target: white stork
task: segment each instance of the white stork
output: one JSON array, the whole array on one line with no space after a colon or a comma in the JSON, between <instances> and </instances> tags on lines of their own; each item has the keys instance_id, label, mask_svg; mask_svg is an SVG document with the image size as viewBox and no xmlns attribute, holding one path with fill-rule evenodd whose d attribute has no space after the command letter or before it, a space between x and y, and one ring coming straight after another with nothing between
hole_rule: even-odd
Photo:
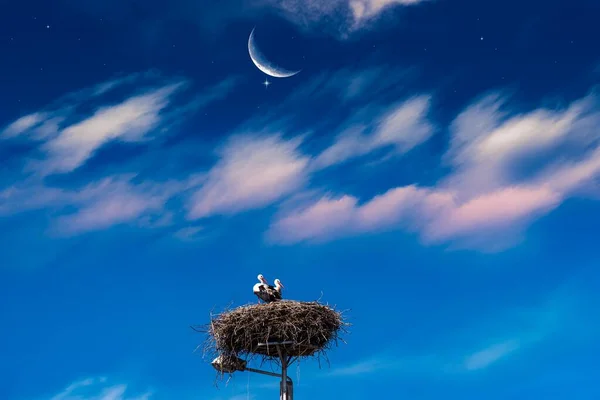
<instances>
[{"instance_id":1,"label":"white stork","mask_svg":"<svg viewBox=\"0 0 600 400\"><path fill-rule=\"evenodd\" d=\"M253 288L253 293L257 296L259 300L258 299L259 304L261 299L265 302L270 302L271 297L268 292L269 287L268 283L262 274L259 274L257 278L259 281L259 283L256 283Z\"/></svg>"},{"instance_id":2,"label":"white stork","mask_svg":"<svg viewBox=\"0 0 600 400\"><path fill-rule=\"evenodd\" d=\"M283 286L278 278L274 280L275 286L269 285L267 281L261 273L258 276L259 283L255 284L253 288L254 294L258 297L259 301L262 300L266 303L281 300L281 290Z\"/></svg>"},{"instance_id":3,"label":"white stork","mask_svg":"<svg viewBox=\"0 0 600 400\"><path fill-rule=\"evenodd\" d=\"M270 286L269 289L271 289L272 296L274 297L274 301L283 299L282 298L282 293L281 293L284 286L279 279L275 279L274 282L275 286L274 287Z\"/></svg>"}]
</instances>

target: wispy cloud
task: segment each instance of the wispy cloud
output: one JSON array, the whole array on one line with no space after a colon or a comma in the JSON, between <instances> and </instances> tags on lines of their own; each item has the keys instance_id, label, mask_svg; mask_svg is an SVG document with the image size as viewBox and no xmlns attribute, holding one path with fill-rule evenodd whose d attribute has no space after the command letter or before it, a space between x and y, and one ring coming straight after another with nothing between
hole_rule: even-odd
<instances>
[{"instance_id":1,"label":"wispy cloud","mask_svg":"<svg viewBox=\"0 0 600 400\"><path fill-rule=\"evenodd\" d=\"M549 294L547 298L535 304L526 304L492 312L488 319L475 319L458 328L438 330L419 337L420 346L404 345L400 343L391 343L389 348L333 369L326 376L345 378L369 377L374 374L389 374L395 376L427 378L447 376L452 378L480 373L493 368L503 363L517 362L521 356L537 346L544 346L558 337L567 342L569 338L579 341L580 337L575 331L593 326L597 329L596 322L590 323L589 308L580 313L581 303L589 298L579 295L580 280L575 286L571 281Z\"/></svg>"},{"instance_id":2,"label":"wispy cloud","mask_svg":"<svg viewBox=\"0 0 600 400\"><path fill-rule=\"evenodd\" d=\"M276 133L271 135L245 135L232 137L219 151L220 159L208 173L206 181L192 197L189 204L189 217L194 219L216 214L230 214L267 205L299 188L305 181L308 158L298 151L300 140L286 140Z\"/></svg>"},{"instance_id":3,"label":"wispy cloud","mask_svg":"<svg viewBox=\"0 0 600 400\"><path fill-rule=\"evenodd\" d=\"M271 227L267 237L276 242L321 241L344 235L358 234L362 232L401 228L419 232L426 243L452 242L472 248L496 250L515 244L524 228L533 220L553 210L600 174L600 146L598 148L600 115L595 96L590 95L572 104L564 110L536 110L511 117L500 111L502 103L498 97L487 97L467 109L456 118L451 128L452 137L449 150L444 158L455 170L434 187L422 187L416 184L394 188L361 204L357 196L325 194L320 200L280 214Z\"/></svg>"},{"instance_id":4,"label":"wispy cloud","mask_svg":"<svg viewBox=\"0 0 600 400\"><path fill-rule=\"evenodd\" d=\"M420 96L394 106L389 107L378 114L361 115L348 122L349 127L337 136L333 144L316 157L313 164L315 168L324 168L363 155L368 154L378 149L388 146L393 147L398 154L403 154L429 139L433 132L433 127L426 118L430 100L429 96ZM362 121L370 121L366 123Z\"/></svg>"},{"instance_id":5,"label":"wispy cloud","mask_svg":"<svg viewBox=\"0 0 600 400\"><path fill-rule=\"evenodd\" d=\"M257 398L255 395L246 393L247 394L238 394L230 396L213 397L211 400L253 400Z\"/></svg>"},{"instance_id":6,"label":"wispy cloud","mask_svg":"<svg viewBox=\"0 0 600 400\"><path fill-rule=\"evenodd\" d=\"M401 348L394 348L348 364L344 366L336 367L326 374L326 377L346 379L366 378L375 375L387 374L395 376L427 377L442 376L458 376L477 372L491 367L497 362L518 351L520 347L518 340L501 342L492 344L485 348L475 350L471 348L439 348L432 344L430 348L416 354L413 349L404 354ZM455 338L445 338L445 342L453 342Z\"/></svg>"},{"instance_id":7,"label":"wispy cloud","mask_svg":"<svg viewBox=\"0 0 600 400\"><path fill-rule=\"evenodd\" d=\"M114 225L133 222L144 223L142 217L148 217L154 215L160 216L163 212L164 204L173 193L181 190L185 183L167 182L154 183L150 182L134 183L135 175L129 174L109 177L77 188L65 189L38 184L36 181L26 181L0 191L0 215L12 214L25 211L45 209L52 211L55 216L53 224L53 230L56 234L69 235L106 228Z\"/></svg>"},{"instance_id":8,"label":"wispy cloud","mask_svg":"<svg viewBox=\"0 0 600 400\"><path fill-rule=\"evenodd\" d=\"M87 186L76 192L71 197L78 208L75 212L61 215L55 222L56 228L62 234L72 234L101 229L118 224L134 221L149 213L160 213L163 209L165 203L171 194L169 184L154 184L147 182L139 184L133 184L130 177L125 176L121 177L112 177Z\"/></svg>"},{"instance_id":9,"label":"wispy cloud","mask_svg":"<svg viewBox=\"0 0 600 400\"><path fill-rule=\"evenodd\" d=\"M47 115L41 112L37 112L22 117L18 119L6 127L1 133L1 137L5 138L9 138L14 137L23 133L37 126L48 119Z\"/></svg>"},{"instance_id":10,"label":"wispy cloud","mask_svg":"<svg viewBox=\"0 0 600 400\"><path fill-rule=\"evenodd\" d=\"M354 26L360 25L363 22L376 16L387 8L394 6L405 6L414 5L427 0L350 0L349 4L354 20Z\"/></svg>"},{"instance_id":11,"label":"wispy cloud","mask_svg":"<svg viewBox=\"0 0 600 400\"><path fill-rule=\"evenodd\" d=\"M428 0L331 0L327 1L311 0L263 0L264 3L281 11L287 18L301 26L308 28L325 22L336 25L335 30L340 38L345 38L353 32L369 25L383 12L395 7L406 6L413 6Z\"/></svg>"},{"instance_id":12,"label":"wispy cloud","mask_svg":"<svg viewBox=\"0 0 600 400\"><path fill-rule=\"evenodd\" d=\"M518 340L510 340L505 342L494 344L482 350L480 350L468 356L465 360L464 365L467 370L472 371L486 368L503 358L518 350L520 345Z\"/></svg>"},{"instance_id":13,"label":"wispy cloud","mask_svg":"<svg viewBox=\"0 0 600 400\"><path fill-rule=\"evenodd\" d=\"M236 80L225 80L175 108L174 96L189 84L184 80L172 80L126 97L122 102L95 107L92 113L81 112L79 103L93 98L93 104L101 102L104 93L142 78L127 78L101 84L62 98L55 108L43 109L12 122L4 131L3 141L27 137L40 143L37 160L30 163L40 174L15 185L0 190L0 213L47 207L53 209L61 227L71 227L71 232L82 232L122 223L139 222L160 211L176 219L178 213L195 220L217 215L227 216L272 205L311 189L312 179L324 176L329 168L353 160L387 159L390 155L400 156L429 140L436 131L443 131L430 117L433 100L429 94L417 94L397 101L399 95L372 96L382 88L393 90L385 81L378 86L376 77L390 73L384 68L355 72L359 83L343 86L333 75L329 81L319 77L290 96L262 119L250 118L216 148L217 161L205 171L190 171L190 177L173 177L173 182L122 183L117 173L75 189L83 193L78 197L67 189L45 183L44 176L59 173L66 174L84 165L102 145L115 140L134 142L151 140L162 128L181 120L173 115L226 97ZM457 115L448 128L449 145L440 162L451 171L434 185L409 184L390 188L371 198L362 198L360 193L334 193L321 183L320 195L279 211L266 235L272 243L290 244L302 241L325 241L344 236L394 229L416 232L426 244L450 243L454 246L496 251L518 243L528 225L574 196L581 195L600 173L600 114L597 97L592 93L563 108L514 111L507 97L497 93L480 98ZM319 92L320 100L339 99L337 108L311 128L295 131L294 124L283 123L290 110L315 101L315 90L327 82ZM93 199L87 193L111 181L111 189ZM165 210L164 205L175 198L184 208ZM78 211L62 214L65 205L77 206ZM347 78L352 74L346 69L338 77ZM312 135L324 131L330 135Z\"/></svg>"},{"instance_id":14,"label":"wispy cloud","mask_svg":"<svg viewBox=\"0 0 600 400\"><path fill-rule=\"evenodd\" d=\"M104 144L112 140L121 139L132 141L142 140L146 134L159 126L160 120L160 113L169 103L169 97L182 86L181 82L144 93L130 98L118 104L100 108L90 117L62 129L57 136L49 140L42 148L48 157L41 163L40 169L46 174L56 172L61 173L73 171L90 158L94 151Z\"/></svg>"},{"instance_id":15,"label":"wispy cloud","mask_svg":"<svg viewBox=\"0 0 600 400\"><path fill-rule=\"evenodd\" d=\"M150 400L152 393L150 392L133 394L132 391L128 390L128 385L124 384L118 384L112 385L108 384L106 378L90 378L75 382L66 387L63 391L51 397L50 400Z\"/></svg>"},{"instance_id":16,"label":"wispy cloud","mask_svg":"<svg viewBox=\"0 0 600 400\"><path fill-rule=\"evenodd\" d=\"M174 97L190 86L185 79L172 79L166 83L155 74L135 74L105 82L63 96L43 109L19 118L5 127L0 135L0 139L9 140L19 137L24 137L41 142L37 152L29 164L28 171L35 171L41 176L74 171L88 161L100 147L112 141L139 142L152 139L154 134L174 125L183 113L195 110L227 96L234 86L236 79L226 79L190 98L183 97L179 99ZM105 95L118 87L124 89L129 88L131 93L117 102L105 100ZM147 88L139 90L140 85Z\"/></svg>"},{"instance_id":17,"label":"wispy cloud","mask_svg":"<svg viewBox=\"0 0 600 400\"><path fill-rule=\"evenodd\" d=\"M342 119L338 128L339 132L327 146L314 156L305 152L302 147L310 134L297 135L291 138L280 133L282 126L280 118L298 105L313 101L316 95L312 89L324 82L321 77L291 95L276 108L277 114L270 113L269 119L256 120L251 118L238 130L243 133L231 136L217 151L220 160L207 172L207 179L188 202L189 217L195 219L217 214L228 215L267 206L306 187L312 175L327 168L378 151L387 154L402 155L428 140L432 135L434 127L427 119L431 98L427 95L415 96L391 105L382 105L375 101L372 94L377 92L377 85L371 89L357 85L349 94L347 86L342 85L337 81L350 76L348 71L342 71L330 77L325 88L321 87L318 96L336 96L351 102L355 99L361 104L361 112ZM394 77L403 76L382 68L355 75L370 81L379 76L389 74ZM382 85L388 89L389 82Z\"/></svg>"},{"instance_id":18,"label":"wispy cloud","mask_svg":"<svg viewBox=\"0 0 600 400\"><path fill-rule=\"evenodd\" d=\"M22 171L11 171L13 184L0 189L0 215L43 209L49 210L54 215L53 232L63 234L74 234L106 228L118 224L135 222L148 227L164 226L170 213L163 207L170 197L198 184L197 174L176 181L145 182L133 181L138 172L115 173L96 180L65 187L50 179L52 175L72 173L91 159L99 148L112 141L134 142L149 141L177 123L184 114L226 97L234 87L236 78L227 79L194 95L181 98L174 104L174 95L182 95L189 82L181 79L172 79L162 84L156 73L134 74L99 84L64 95L43 109L20 118L7 126L0 135L0 140L13 141L33 141L35 154L29 154L24 158ZM103 96L117 88L126 93L128 87L133 91L120 102L108 103ZM142 84L148 88L140 90Z\"/></svg>"},{"instance_id":19,"label":"wispy cloud","mask_svg":"<svg viewBox=\"0 0 600 400\"><path fill-rule=\"evenodd\" d=\"M360 361L344 366L335 368L329 372L328 376L341 377L351 377L370 374L378 372L389 367L393 367L393 363L390 363L389 361L382 358L375 358L371 359Z\"/></svg>"}]
</instances>

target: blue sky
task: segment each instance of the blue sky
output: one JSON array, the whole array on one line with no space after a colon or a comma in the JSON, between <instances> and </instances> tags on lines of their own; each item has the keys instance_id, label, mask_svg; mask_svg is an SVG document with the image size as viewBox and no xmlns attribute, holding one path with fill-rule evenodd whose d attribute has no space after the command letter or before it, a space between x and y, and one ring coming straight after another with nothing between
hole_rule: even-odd
<instances>
[{"instance_id":1,"label":"blue sky","mask_svg":"<svg viewBox=\"0 0 600 400\"><path fill-rule=\"evenodd\" d=\"M600 349L598 225L600 221L600 55L597 48L599 3L595 1L353 0L305 0L126 2L111 0L29 0L5 6L0 16L2 94L0 98L0 316L0 398L8 400L93 400L189 399L232 400L276 398L278 389L272 378L239 374L226 386L214 387L214 370L193 350L203 338L188 327L207 322L211 309L256 301L250 290L258 273L284 282L286 298L324 301L347 310L352 327L346 343L330 353L330 366L307 360L290 370L298 398L370 398L382 396L415 399L597 399ZM254 26L258 45L271 62L301 73L263 85L266 76L252 64L245 46Z\"/></svg>"}]
</instances>

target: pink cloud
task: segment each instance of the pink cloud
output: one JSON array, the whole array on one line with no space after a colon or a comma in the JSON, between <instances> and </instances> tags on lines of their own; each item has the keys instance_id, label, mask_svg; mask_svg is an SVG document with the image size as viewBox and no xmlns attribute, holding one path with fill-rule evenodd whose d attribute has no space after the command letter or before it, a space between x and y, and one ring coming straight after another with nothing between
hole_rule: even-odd
<instances>
[{"instance_id":1,"label":"pink cloud","mask_svg":"<svg viewBox=\"0 0 600 400\"><path fill-rule=\"evenodd\" d=\"M280 243L289 243L307 240L316 240L341 236L346 233L347 229L351 228L354 224L356 205L357 200L353 197L349 196L344 196L337 199L325 197L308 207L300 211L291 213L277 220L268 234L270 241Z\"/></svg>"},{"instance_id":2,"label":"pink cloud","mask_svg":"<svg viewBox=\"0 0 600 400\"><path fill-rule=\"evenodd\" d=\"M392 189L381 195L375 197L355 211L357 214L357 229L366 231L392 227L403 221L405 223L413 222L414 212L415 208L420 207L424 213L435 209L435 203L443 199L445 194L432 192L431 190L424 188L420 188L414 185L400 187Z\"/></svg>"},{"instance_id":3,"label":"pink cloud","mask_svg":"<svg viewBox=\"0 0 600 400\"><path fill-rule=\"evenodd\" d=\"M421 187L416 184L393 188L363 203L356 197L348 195L326 196L311 206L290 210L277 217L268 235L285 238L287 242L329 240L335 237L392 229L401 229L417 232L425 243L462 243L468 247L492 250L500 250L518 241L524 229L534 220L550 212L600 175L600 128L600 116L593 96L588 96L561 110L542 109L510 117L501 111L503 103L499 96L488 96L459 114L451 126L452 138L445 159L455 169L435 186ZM515 178L511 169L521 161L532 157L540 157L545 162L527 178ZM564 158L544 157L550 150L561 151L566 144L577 151ZM366 143L363 136L360 141L340 141L339 144Z\"/></svg>"},{"instance_id":4,"label":"pink cloud","mask_svg":"<svg viewBox=\"0 0 600 400\"><path fill-rule=\"evenodd\" d=\"M521 187L516 186L505 188L473 198L462 204L446 208L427 226L424 233L427 240L437 242L457 237L509 230L527 222L534 218L547 213L559 205L562 200L562 196L546 187Z\"/></svg>"},{"instance_id":5,"label":"pink cloud","mask_svg":"<svg viewBox=\"0 0 600 400\"><path fill-rule=\"evenodd\" d=\"M158 226L163 226L166 221L167 225L170 220L164 221L160 217L165 214L164 209L165 202L179 189L178 185L171 183L148 183L134 184L131 180L134 176L118 176L105 179L99 182L91 184L75 192L69 193L69 198L65 200L78 207L77 211L59 217L55 222L56 231L63 234L73 234L90 231L105 229L111 226L125 223L142 222L141 217L147 217L152 214L157 215Z\"/></svg>"},{"instance_id":6,"label":"pink cloud","mask_svg":"<svg viewBox=\"0 0 600 400\"><path fill-rule=\"evenodd\" d=\"M61 234L73 234L96 230L104 229L117 224L138 222L150 226L162 226L169 223L170 219L165 220L164 204L173 194L185 188L186 183L169 182L163 183L155 183L147 182L139 184L132 183L133 174L106 178L100 181L89 184L81 188L68 190L49 187L35 181L27 182L17 186L10 187L0 192L0 215L35 210L48 209L60 215L53 223L55 232ZM143 220L153 214L156 218L154 224ZM75 207L76 211L63 214L66 207Z\"/></svg>"},{"instance_id":7,"label":"pink cloud","mask_svg":"<svg viewBox=\"0 0 600 400\"><path fill-rule=\"evenodd\" d=\"M466 236L509 230L535 217L547 213L561 202L560 195L544 187L511 187L481 196L459 204L452 193L412 185L392 189L385 193L374 198L362 205L358 205L358 200L354 197L346 195L336 199L325 197L308 207L287 213L274 223L269 234L271 238L277 238L279 242L314 241L329 240L336 237L370 231L378 231L401 228L420 232L426 242L441 242Z\"/></svg>"}]
</instances>

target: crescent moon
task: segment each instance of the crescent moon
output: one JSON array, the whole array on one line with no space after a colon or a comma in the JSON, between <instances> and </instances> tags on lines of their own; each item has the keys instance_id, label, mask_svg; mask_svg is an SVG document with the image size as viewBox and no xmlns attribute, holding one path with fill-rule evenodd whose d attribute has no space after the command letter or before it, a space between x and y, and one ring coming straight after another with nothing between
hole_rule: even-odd
<instances>
[{"instance_id":1,"label":"crescent moon","mask_svg":"<svg viewBox=\"0 0 600 400\"><path fill-rule=\"evenodd\" d=\"M251 32L248 41L248 51L251 59L257 68L264 73L272 77L279 78L285 78L293 76L300 72L300 70L296 71L290 71L274 65L269 61L266 58L260 51L256 45L254 38L254 34L255 28Z\"/></svg>"}]
</instances>

